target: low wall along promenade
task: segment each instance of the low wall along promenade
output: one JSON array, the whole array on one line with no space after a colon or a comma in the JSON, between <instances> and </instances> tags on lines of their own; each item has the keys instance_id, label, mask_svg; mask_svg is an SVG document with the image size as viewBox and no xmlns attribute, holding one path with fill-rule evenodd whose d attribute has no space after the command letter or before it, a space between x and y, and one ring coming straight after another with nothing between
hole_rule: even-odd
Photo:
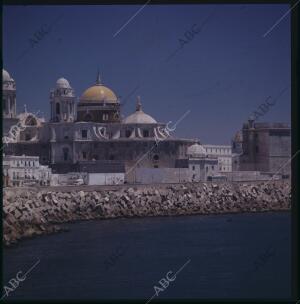
<instances>
[{"instance_id":1,"label":"low wall along promenade","mask_svg":"<svg viewBox=\"0 0 300 304\"><path fill-rule=\"evenodd\" d=\"M32 188L22 189L8 188L4 189L3 206L3 237L5 245L10 245L23 238L64 230L62 223L78 220L101 219L123 217L172 216L198 214L214 214L248 212L257 212L289 210L291 206L291 187L289 182L277 181L245 183L198 183L163 185L144 185L136 187L117 187L110 189L104 189L100 187L95 191L83 191L72 187L65 191L53 188L43 189Z\"/></svg>"}]
</instances>

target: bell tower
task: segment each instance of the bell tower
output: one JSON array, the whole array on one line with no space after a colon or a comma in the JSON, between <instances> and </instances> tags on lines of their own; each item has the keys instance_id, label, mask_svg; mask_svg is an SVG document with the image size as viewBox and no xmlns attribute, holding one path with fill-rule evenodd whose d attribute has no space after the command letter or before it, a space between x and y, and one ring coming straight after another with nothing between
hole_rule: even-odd
<instances>
[{"instance_id":1,"label":"bell tower","mask_svg":"<svg viewBox=\"0 0 300 304\"><path fill-rule=\"evenodd\" d=\"M56 88L50 91L51 120L49 121L54 122L72 122L76 120L76 108L75 110L76 104L75 99L76 99L73 88L70 85L68 81L64 78L59 78L56 83Z\"/></svg>"},{"instance_id":2,"label":"bell tower","mask_svg":"<svg viewBox=\"0 0 300 304\"><path fill-rule=\"evenodd\" d=\"M14 79L10 77L9 73L7 71L3 70L3 77L2 82L3 80L3 87L2 85L3 91L3 118L16 118L16 85Z\"/></svg>"}]
</instances>

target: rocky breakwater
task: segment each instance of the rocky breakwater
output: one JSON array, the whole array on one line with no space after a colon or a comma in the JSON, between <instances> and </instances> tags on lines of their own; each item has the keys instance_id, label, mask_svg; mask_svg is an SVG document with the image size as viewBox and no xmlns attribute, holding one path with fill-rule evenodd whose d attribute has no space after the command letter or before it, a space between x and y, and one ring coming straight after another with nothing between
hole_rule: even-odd
<instances>
[{"instance_id":1,"label":"rocky breakwater","mask_svg":"<svg viewBox=\"0 0 300 304\"><path fill-rule=\"evenodd\" d=\"M3 202L3 237L5 245L10 245L22 238L59 231L63 229L61 223L69 222L77 220L114 218L121 217L170 216L196 214L211 214L245 212L255 212L289 210L291 206L291 188L289 182L252 183L233 184L221 183L205 183L162 185L154 185L131 187L120 186L120 188L112 190L101 190L100 186L98 191L78 191L74 188L68 192L56 192L54 187L50 191L34 189L30 190L21 188L15 189L5 188Z\"/></svg>"}]
</instances>

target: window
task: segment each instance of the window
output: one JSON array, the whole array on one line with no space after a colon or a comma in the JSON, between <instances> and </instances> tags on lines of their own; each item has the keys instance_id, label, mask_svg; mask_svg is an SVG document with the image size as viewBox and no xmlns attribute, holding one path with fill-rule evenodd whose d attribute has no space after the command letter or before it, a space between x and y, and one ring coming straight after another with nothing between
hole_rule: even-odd
<instances>
[{"instance_id":1,"label":"window","mask_svg":"<svg viewBox=\"0 0 300 304\"><path fill-rule=\"evenodd\" d=\"M143 130L143 137L149 137L149 130Z\"/></svg>"},{"instance_id":2,"label":"window","mask_svg":"<svg viewBox=\"0 0 300 304\"><path fill-rule=\"evenodd\" d=\"M81 136L83 139L87 139L87 130L81 130Z\"/></svg>"},{"instance_id":3,"label":"window","mask_svg":"<svg viewBox=\"0 0 300 304\"><path fill-rule=\"evenodd\" d=\"M10 99L10 110L12 111L14 107L14 103L13 99Z\"/></svg>"},{"instance_id":4,"label":"window","mask_svg":"<svg viewBox=\"0 0 300 304\"><path fill-rule=\"evenodd\" d=\"M92 117L91 114L86 114L84 118L84 121L92 121Z\"/></svg>"},{"instance_id":5,"label":"window","mask_svg":"<svg viewBox=\"0 0 300 304\"><path fill-rule=\"evenodd\" d=\"M154 162L155 161L158 161L159 159L159 155L155 154L153 157Z\"/></svg>"},{"instance_id":6,"label":"window","mask_svg":"<svg viewBox=\"0 0 300 304\"><path fill-rule=\"evenodd\" d=\"M87 158L87 154L84 150L82 153L82 158L85 159Z\"/></svg>"},{"instance_id":7,"label":"window","mask_svg":"<svg viewBox=\"0 0 300 304\"><path fill-rule=\"evenodd\" d=\"M128 139L129 136L130 138L131 132L130 130L126 130L125 135Z\"/></svg>"},{"instance_id":8,"label":"window","mask_svg":"<svg viewBox=\"0 0 300 304\"><path fill-rule=\"evenodd\" d=\"M65 140L69 139L69 137L68 130L64 130L64 139L67 139Z\"/></svg>"},{"instance_id":9,"label":"window","mask_svg":"<svg viewBox=\"0 0 300 304\"><path fill-rule=\"evenodd\" d=\"M212 165L212 170L214 170L214 165Z\"/></svg>"},{"instance_id":10,"label":"window","mask_svg":"<svg viewBox=\"0 0 300 304\"><path fill-rule=\"evenodd\" d=\"M195 166L192 166L192 170L194 171L195 170Z\"/></svg>"},{"instance_id":11,"label":"window","mask_svg":"<svg viewBox=\"0 0 300 304\"><path fill-rule=\"evenodd\" d=\"M58 103L56 103L56 114L60 114L60 104Z\"/></svg>"},{"instance_id":12,"label":"window","mask_svg":"<svg viewBox=\"0 0 300 304\"><path fill-rule=\"evenodd\" d=\"M114 155L110 155L109 158L109 160L114 160L115 159Z\"/></svg>"},{"instance_id":13,"label":"window","mask_svg":"<svg viewBox=\"0 0 300 304\"><path fill-rule=\"evenodd\" d=\"M103 121L107 121L109 118L109 117L108 113L104 113L102 116Z\"/></svg>"},{"instance_id":14,"label":"window","mask_svg":"<svg viewBox=\"0 0 300 304\"><path fill-rule=\"evenodd\" d=\"M95 160L95 161L99 159L98 155L94 154L93 156L93 160Z\"/></svg>"},{"instance_id":15,"label":"window","mask_svg":"<svg viewBox=\"0 0 300 304\"><path fill-rule=\"evenodd\" d=\"M63 148L63 157L64 161L68 161L69 155L69 149L67 148Z\"/></svg>"}]
</instances>

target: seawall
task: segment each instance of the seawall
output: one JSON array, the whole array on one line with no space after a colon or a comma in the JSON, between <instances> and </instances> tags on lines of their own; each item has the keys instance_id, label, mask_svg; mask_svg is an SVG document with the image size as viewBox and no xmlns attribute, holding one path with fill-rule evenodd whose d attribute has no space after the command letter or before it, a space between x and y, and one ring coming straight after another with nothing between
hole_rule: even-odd
<instances>
[{"instance_id":1,"label":"seawall","mask_svg":"<svg viewBox=\"0 0 300 304\"><path fill-rule=\"evenodd\" d=\"M100 188L96 191L78 191L75 187L66 192L53 189L36 189L8 188L4 189L3 206L3 240L5 245L10 245L23 238L55 232L63 230L62 223L80 220L125 217L168 216L199 214L210 214L290 210L291 204L291 187L289 182L277 181L272 182L250 183L199 183L164 185L147 185L135 187L115 187L110 190Z\"/></svg>"}]
</instances>

